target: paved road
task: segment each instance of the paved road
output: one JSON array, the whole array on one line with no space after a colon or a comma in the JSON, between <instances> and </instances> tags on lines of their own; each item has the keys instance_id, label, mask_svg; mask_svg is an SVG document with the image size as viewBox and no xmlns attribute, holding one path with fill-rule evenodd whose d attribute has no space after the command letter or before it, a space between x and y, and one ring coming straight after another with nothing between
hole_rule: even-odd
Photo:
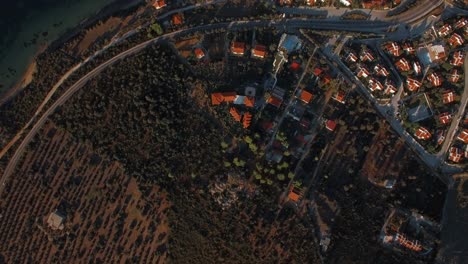
<instances>
[{"instance_id":1,"label":"paved road","mask_svg":"<svg viewBox=\"0 0 468 264\"><path fill-rule=\"evenodd\" d=\"M464 68L465 84L463 93L461 97L460 104L457 113L453 117L451 125L449 129L445 140L441 149L437 155L440 159L444 159L446 154L454 139L457 131L459 127L460 121L463 119L466 108L468 101L468 78L466 78L468 71L468 52L465 52Z\"/></svg>"},{"instance_id":2,"label":"paved road","mask_svg":"<svg viewBox=\"0 0 468 264\"><path fill-rule=\"evenodd\" d=\"M340 17L345 14L351 12L360 11L369 15L370 15L370 20L377 20L395 22L411 24L420 20L434 10L438 6L444 2L444 0L424 0L417 6L412 8L408 11L394 16L387 17L387 15L390 10L355 9L344 8L326 7L316 8L304 6L300 7L281 7L277 10L281 13L296 15L325 16L329 19L333 19L340 20Z\"/></svg>"}]
</instances>

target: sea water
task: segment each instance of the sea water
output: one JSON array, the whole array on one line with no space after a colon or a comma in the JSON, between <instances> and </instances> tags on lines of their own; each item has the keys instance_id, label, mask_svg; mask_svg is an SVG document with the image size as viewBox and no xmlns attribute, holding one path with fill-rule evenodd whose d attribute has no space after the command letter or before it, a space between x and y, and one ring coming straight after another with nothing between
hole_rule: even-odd
<instances>
[{"instance_id":1,"label":"sea water","mask_svg":"<svg viewBox=\"0 0 468 264\"><path fill-rule=\"evenodd\" d=\"M0 0L0 93L9 88L21 77L29 64L39 49L57 39L68 30L73 28L88 17L91 17L104 7L115 0Z\"/></svg>"}]
</instances>

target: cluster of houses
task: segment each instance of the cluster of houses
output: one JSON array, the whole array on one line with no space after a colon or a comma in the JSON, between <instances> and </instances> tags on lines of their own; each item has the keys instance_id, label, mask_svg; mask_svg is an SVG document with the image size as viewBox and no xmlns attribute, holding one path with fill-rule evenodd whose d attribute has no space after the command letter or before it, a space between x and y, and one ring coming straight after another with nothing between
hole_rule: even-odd
<instances>
[{"instance_id":1,"label":"cluster of houses","mask_svg":"<svg viewBox=\"0 0 468 264\"><path fill-rule=\"evenodd\" d=\"M213 106L217 106L222 104L226 104L230 105L229 112L235 121L240 122L244 128L248 128L252 121L252 110L254 106L255 102L255 88L249 86L245 88L244 95L239 95L235 92L216 92L211 94L211 101Z\"/></svg>"},{"instance_id":2,"label":"cluster of houses","mask_svg":"<svg viewBox=\"0 0 468 264\"><path fill-rule=\"evenodd\" d=\"M391 96L397 92L394 82L390 77L390 72L375 56L371 50L365 47L360 50L359 54L352 51L348 51L345 60L349 67L354 69L356 75L363 83L367 84L368 89L373 93L378 93L382 94L386 96Z\"/></svg>"}]
</instances>

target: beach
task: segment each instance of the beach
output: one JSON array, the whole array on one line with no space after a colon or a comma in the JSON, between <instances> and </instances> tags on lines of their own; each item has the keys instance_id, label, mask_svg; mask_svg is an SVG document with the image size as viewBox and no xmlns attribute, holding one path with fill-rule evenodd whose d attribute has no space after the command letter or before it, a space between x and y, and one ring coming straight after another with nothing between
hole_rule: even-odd
<instances>
[{"instance_id":1,"label":"beach","mask_svg":"<svg viewBox=\"0 0 468 264\"><path fill-rule=\"evenodd\" d=\"M0 94L4 93L16 83L21 82L22 78L31 73L31 66L34 62L34 56L43 51L48 45L65 33L71 30L88 18L98 13L102 9L116 0L102 0L46 1L43 5L37 6L41 1L35 1L35 5L29 6L28 2L34 2L29 0L20 2L12 1L11 7L8 3L2 12L12 13L9 17L5 18L5 13L0 24L1 37L0 62ZM13 13L21 13L21 15L15 14Z\"/></svg>"}]
</instances>

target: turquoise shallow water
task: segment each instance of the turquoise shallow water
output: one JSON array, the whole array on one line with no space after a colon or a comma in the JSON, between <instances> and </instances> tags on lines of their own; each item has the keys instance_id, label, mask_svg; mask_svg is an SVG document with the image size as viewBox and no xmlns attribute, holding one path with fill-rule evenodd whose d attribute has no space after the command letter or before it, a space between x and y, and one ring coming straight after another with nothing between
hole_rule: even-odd
<instances>
[{"instance_id":1,"label":"turquoise shallow water","mask_svg":"<svg viewBox=\"0 0 468 264\"><path fill-rule=\"evenodd\" d=\"M0 9L0 91L10 88L22 75L40 47L45 44L50 43L85 19L92 16L104 7L115 0L32 0L8 1L4 0Z\"/></svg>"}]
</instances>

